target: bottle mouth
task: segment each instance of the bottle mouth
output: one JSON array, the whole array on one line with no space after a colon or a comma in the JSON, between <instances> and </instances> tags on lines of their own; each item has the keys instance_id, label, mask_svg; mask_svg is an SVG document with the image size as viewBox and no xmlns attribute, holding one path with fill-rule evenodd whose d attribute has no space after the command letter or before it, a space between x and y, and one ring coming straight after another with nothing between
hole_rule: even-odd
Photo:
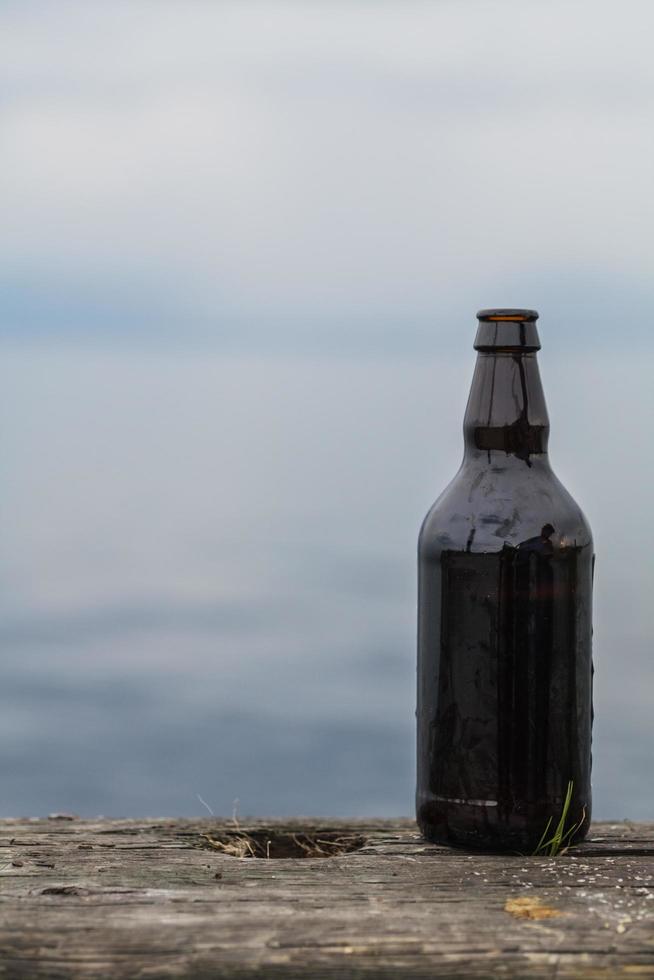
<instances>
[{"instance_id":1,"label":"bottle mouth","mask_svg":"<svg viewBox=\"0 0 654 980\"><path fill-rule=\"evenodd\" d=\"M521 309L489 309L480 311L477 315L479 323L474 345L476 350L489 352L528 353L539 351L541 345L535 321L539 318L537 311Z\"/></svg>"},{"instance_id":2,"label":"bottle mouth","mask_svg":"<svg viewBox=\"0 0 654 980\"><path fill-rule=\"evenodd\" d=\"M485 309L480 311L476 314L479 321L486 322L521 322L528 323L535 322L539 317L538 311L526 309Z\"/></svg>"}]
</instances>

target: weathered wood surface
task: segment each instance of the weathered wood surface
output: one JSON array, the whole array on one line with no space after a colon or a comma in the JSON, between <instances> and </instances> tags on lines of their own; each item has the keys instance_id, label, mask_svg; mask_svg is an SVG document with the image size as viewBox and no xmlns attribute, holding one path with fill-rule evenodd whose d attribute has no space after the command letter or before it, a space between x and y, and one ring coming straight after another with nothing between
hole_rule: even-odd
<instances>
[{"instance_id":1,"label":"weathered wood surface","mask_svg":"<svg viewBox=\"0 0 654 980\"><path fill-rule=\"evenodd\" d=\"M587 843L558 858L474 855L425 844L410 821L245 823L242 829L285 832L363 836L366 842L362 849L330 858L261 859L232 857L213 848L205 834L215 840L233 824L217 821L86 821L61 819L0 821L0 976L8 978L195 978L353 978L512 977L573 978L654 977L654 824L594 824Z\"/></svg>"}]
</instances>

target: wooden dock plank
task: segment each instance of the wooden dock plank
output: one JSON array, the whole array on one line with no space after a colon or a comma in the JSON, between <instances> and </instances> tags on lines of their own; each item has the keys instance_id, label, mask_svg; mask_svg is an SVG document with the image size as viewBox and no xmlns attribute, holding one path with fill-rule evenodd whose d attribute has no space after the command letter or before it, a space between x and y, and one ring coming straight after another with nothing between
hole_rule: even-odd
<instances>
[{"instance_id":1,"label":"wooden dock plank","mask_svg":"<svg viewBox=\"0 0 654 980\"><path fill-rule=\"evenodd\" d=\"M563 978L654 977L654 824L595 824L586 843L557 858L471 854L424 843L411 821L249 821L237 830L230 821L124 820L0 820L0 978L210 978L517 977ZM241 858L222 853L209 841L229 841L247 833L264 842L317 839L329 850L328 836L361 839L362 847L333 857Z\"/></svg>"}]
</instances>

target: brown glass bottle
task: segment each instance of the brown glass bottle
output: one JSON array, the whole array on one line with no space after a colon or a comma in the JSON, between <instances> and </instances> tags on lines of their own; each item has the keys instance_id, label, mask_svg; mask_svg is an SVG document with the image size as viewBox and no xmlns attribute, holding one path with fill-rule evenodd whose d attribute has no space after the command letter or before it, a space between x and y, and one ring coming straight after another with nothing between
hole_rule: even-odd
<instances>
[{"instance_id":1,"label":"brown glass bottle","mask_svg":"<svg viewBox=\"0 0 654 980\"><path fill-rule=\"evenodd\" d=\"M478 355L464 422L465 453L461 469L425 517L419 541L418 692L418 758L417 819L423 835L430 840L476 848L530 852L536 847L550 817L557 824L570 781L573 789L566 827L579 823L575 841L587 833L591 810L592 661L591 657L593 548L591 531L582 511L556 477L548 459L549 422L536 358L540 346L534 310L488 310L480 312L475 346Z\"/></svg>"}]
</instances>

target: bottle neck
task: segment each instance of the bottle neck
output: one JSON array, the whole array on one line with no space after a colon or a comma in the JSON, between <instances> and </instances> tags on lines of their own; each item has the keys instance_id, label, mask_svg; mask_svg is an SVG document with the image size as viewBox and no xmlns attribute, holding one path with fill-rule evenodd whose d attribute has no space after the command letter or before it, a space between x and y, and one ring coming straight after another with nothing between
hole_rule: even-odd
<instances>
[{"instance_id":1,"label":"bottle neck","mask_svg":"<svg viewBox=\"0 0 654 980\"><path fill-rule=\"evenodd\" d=\"M509 455L530 465L533 457L546 455L549 433L549 421L535 349L479 349L464 421L465 458L486 458L490 462L499 455Z\"/></svg>"}]
</instances>

